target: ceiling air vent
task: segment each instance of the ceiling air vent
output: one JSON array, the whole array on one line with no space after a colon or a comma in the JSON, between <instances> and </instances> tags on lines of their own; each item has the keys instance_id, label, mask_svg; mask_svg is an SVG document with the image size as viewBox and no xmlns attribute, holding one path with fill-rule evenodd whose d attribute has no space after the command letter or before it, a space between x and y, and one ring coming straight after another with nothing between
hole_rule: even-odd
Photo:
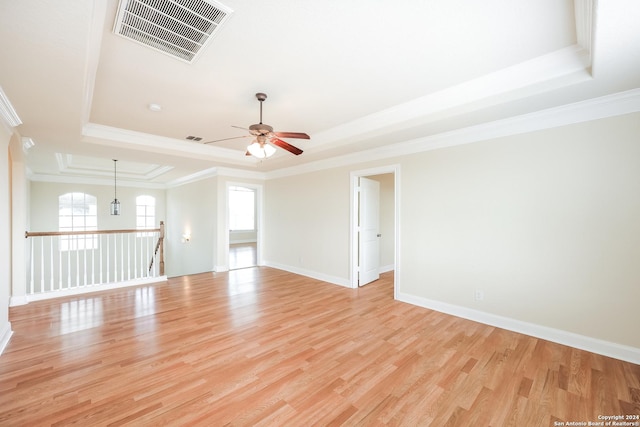
<instances>
[{"instance_id":1,"label":"ceiling air vent","mask_svg":"<svg viewBox=\"0 0 640 427\"><path fill-rule=\"evenodd\" d=\"M183 61L191 63L208 43L223 24L231 16L232 10L216 2L209 0L120 0L118 11L114 28L114 33L172 56Z\"/></svg>"}]
</instances>

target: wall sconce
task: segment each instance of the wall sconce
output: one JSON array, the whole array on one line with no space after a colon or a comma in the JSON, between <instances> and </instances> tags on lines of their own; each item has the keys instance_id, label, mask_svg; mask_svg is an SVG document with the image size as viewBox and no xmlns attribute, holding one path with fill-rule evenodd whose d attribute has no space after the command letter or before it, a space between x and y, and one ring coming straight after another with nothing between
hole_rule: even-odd
<instances>
[{"instance_id":1,"label":"wall sconce","mask_svg":"<svg viewBox=\"0 0 640 427\"><path fill-rule=\"evenodd\" d=\"M188 232L187 232L182 235L182 243L186 243L190 241L191 237L191 234Z\"/></svg>"},{"instance_id":2,"label":"wall sconce","mask_svg":"<svg viewBox=\"0 0 640 427\"><path fill-rule=\"evenodd\" d=\"M35 143L32 138L28 137L22 137L21 139L23 151L25 153L27 153L29 149L33 147L35 144Z\"/></svg>"}]
</instances>

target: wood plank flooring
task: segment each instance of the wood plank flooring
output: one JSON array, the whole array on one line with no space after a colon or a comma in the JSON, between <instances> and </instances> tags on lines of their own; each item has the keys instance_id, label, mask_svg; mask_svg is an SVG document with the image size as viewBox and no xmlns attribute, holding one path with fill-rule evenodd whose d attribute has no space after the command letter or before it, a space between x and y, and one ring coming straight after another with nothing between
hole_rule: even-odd
<instances>
[{"instance_id":1,"label":"wood plank flooring","mask_svg":"<svg viewBox=\"0 0 640 427\"><path fill-rule=\"evenodd\" d=\"M257 243L238 243L229 245L229 269L233 270L242 268L253 267L257 265Z\"/></svg>"},{"instance_id":2,"label":"wood plank flooring","mask_svg":"<svg viewBox=\"0 0 640 427\"><path fill-rule=\"evenodd\" d=\"M166 283L32 303L9 310L14 334L0 360L0 426L128 425L277 426L339 425L358 426L551 426L573 421L596 422L601 415L640 415L640 366L446 315L393 300L392 272L362 289L347 289L274 269L264 267L175 278Z\"/></svg>"}]
</instances>

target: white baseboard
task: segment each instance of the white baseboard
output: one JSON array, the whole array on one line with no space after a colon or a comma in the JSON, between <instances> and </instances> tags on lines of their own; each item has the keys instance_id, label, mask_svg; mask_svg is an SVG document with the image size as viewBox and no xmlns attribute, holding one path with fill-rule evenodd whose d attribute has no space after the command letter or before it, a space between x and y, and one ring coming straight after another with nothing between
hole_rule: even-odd
<instances>
[{"instance_id":1,"label":"white baseboard","mask_svg":"<svg viewBox=\"0 0 640 427\"><path fill-rule=\"evenodd\" d=\"M10 298L9 305L10 307L23 305L28 304L29 300L28 300L27 296L11 296Z\"/></svg>"},{"instance_id":2,"label":"white baseboard","mask_svg":"<svg viewBox=\"0 0 640 427\"><path fill-rule=\"evenodd\" d=\"M160 276L158 277L138 279L120 282L82 287L48 292L25 296L17 297L15 298L19 301L27 300L23 304L30 302L68 296L82 295L97 292L128 287L152 284L166 281L168 276ZM11 297L13 302L14 297Z\"/></svg>"},{"instance_id":3,"label":"white baseboard","mask_svg":"<svg viewBox=\"0 0 640 427\"><path fill-rule=\"evenodd\" d=\"M438 301L398 292L397 299L403 302L474 321L546 340L633 363L640 364L640 348L623 345L561 330L518 320Z\"/></svg>"},{"instance_id":4,"label":"white baseboard","mask_svg":"<svg viewBox=\"0 0 640 427\"><path fill-rule=\"evenodd\" d=\"M217 265L219 266L215 266L213 271L216 272L224 272L229 271L229 270L228 266L222 265Z\"/></svg>"},{"instance_id":5,"label":"white baseboard","mask_svg":"<svg viewBox=\"0 0 640 427\"><path fill-rule=\"evenodd\" d=\"M13 332L11 328L11 324L12 323L8 322L0 329L0 355L1 355L8 344Z\"/></svg>"},{"instance_id":6,"label":"white baseboard","mask_svg":"<svg viewBox=\"0 0 640 427\"><path fill-rule=\"evenodd\" d=\"M391 265L381 266L379 268L379 274L382 274L391 271L395 270L395 265L393 264L389 264Z\"/></svg>"},{"instance_id":7,"label":"white baseboard","mask_svg":"<svg viewBox=\"0 0 640 427\"><path fill-rule=\"evenodd\" d=\"M317 272L296 267L275 263L269 261L265 261L264 265L270 267L286 271L311 278L338 285L346 287L351 288L350 280L346 279Z\"/></svg>"}]
</instances>

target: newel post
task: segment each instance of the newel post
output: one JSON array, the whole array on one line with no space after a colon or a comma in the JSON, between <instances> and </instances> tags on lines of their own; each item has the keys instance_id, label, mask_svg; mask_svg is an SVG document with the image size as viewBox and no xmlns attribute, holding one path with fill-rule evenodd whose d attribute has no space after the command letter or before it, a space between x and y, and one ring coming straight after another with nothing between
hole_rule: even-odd
<instances>
[{"instance_id":1,"label":"newel post","mask_svg":"<svg viewBox=\"0 0 640 427\"><path fill-rule=\"evenodd\" d=\"M164 251L163 247L164 243L164 238L165 230L164 221L160 221L160 249L159 247L160 252L159 256L160 260L159 265L159 272L161 276L164 276Z\"/></svg>"}]
</instances>

